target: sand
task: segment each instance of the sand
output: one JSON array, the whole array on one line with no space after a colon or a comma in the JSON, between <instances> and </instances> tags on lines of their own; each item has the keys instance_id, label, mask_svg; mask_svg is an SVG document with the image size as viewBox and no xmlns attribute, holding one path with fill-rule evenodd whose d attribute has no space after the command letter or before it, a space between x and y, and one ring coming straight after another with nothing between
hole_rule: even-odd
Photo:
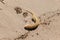
<instances>
[{"instance_id":1,"label":"sand","mask_svg":"<svg viewBox=\"0 0 60 40\"><path fill-rule=\"evenodd\" d=\"M5 1L1 1L0 4L0 40L60 40L60 0L3 0ZM27 14L25 18L25 16L23 16L24 11L25 13L26 11L27 10L35 13L37 17L40 17L38 18L42 21L40 21L40 25L34 30L30 31L24 29L25 25L28 24L32 24L33 22L31 20L32 16L29 12L27 17ZM17 13L15 9L13 8L18 7L19 7L23 10L22 13Z\"/></svg>"}]
</instances>

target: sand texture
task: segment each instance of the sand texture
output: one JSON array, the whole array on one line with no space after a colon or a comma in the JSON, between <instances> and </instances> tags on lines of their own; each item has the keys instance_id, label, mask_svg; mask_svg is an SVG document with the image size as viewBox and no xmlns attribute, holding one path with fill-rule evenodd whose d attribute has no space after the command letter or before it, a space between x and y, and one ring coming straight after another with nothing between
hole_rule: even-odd
<instances>
[{"instance_id":1,"label":"sand texture","mask_svg":"<svg viewBox=\"0 0 60 40\"><path fill-rule=\"evenodd\" d=\"M0 0L0 40L60 40L60 0ZM37 17L40 19L39 23L40 23L35 30L29 30L29 31L25 29L24 30L25 25L32 24L34 24L35 20L32 20L32 16L31 13L28 12L33 12L36 16Z\"/></svg>"}]
</instances>

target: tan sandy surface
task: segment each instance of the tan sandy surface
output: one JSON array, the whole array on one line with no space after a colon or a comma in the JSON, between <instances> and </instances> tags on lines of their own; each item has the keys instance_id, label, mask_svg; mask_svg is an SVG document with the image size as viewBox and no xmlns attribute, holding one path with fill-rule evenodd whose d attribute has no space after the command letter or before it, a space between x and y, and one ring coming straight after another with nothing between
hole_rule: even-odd
<instances>
[{"instance_id":1,"label":"tan sandy surface","mask_svg":"<svg viewBox=\"0 0 60 40\"><path fill-rule=\"evenodd\" d=\"M4 0L3 2L5 3L0 2L0 40L60 40L60 15L56 13L60 13L60 0ZM25 18L23 17L23 13L19 14L18 15L14 9L16 6L17 8L17 6L27 10L32 11L36 14L36 16L40 17L41 21L42 23L43 21L43 23L43 24L40 24L37 29L34 30L29 32L28 31L24 29L24 26L27 24L32 23L31 18L31 14L27 14L29 15ZM44 22L48 23L46 24L44 24ZM27 20L27 23L24 21ZM51 24L48 25L49 22ZM49 19L46 18L50 17L49 18ZM25 11L24 9L23 12Z\"/></svg>"}]
</instances>

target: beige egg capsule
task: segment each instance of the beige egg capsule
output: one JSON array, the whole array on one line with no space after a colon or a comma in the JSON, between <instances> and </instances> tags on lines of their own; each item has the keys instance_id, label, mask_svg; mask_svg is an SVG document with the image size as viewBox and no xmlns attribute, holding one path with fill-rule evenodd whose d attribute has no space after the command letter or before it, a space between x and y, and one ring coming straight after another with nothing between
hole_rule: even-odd
<instances>
[{"instance_id":1,"label":"beige egg capsule","mask_svg":"<svg viewBox=\"0 0 60 40\"><path fill-rule=\"evenodd\" d=\"M27 30L35 30L38 26L40 24L40 20L35 14L28 11L28 12L32 14L32 19L36 22L33 24L29 24L24 26L26 27L23 27Z\"/></svg>"}]
</instances>

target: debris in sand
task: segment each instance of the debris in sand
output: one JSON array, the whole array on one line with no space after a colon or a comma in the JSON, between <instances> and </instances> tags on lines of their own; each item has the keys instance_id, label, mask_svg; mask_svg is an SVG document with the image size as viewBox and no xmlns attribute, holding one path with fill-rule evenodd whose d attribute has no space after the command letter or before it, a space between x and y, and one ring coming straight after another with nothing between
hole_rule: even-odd
<instances>
[{"instance_id":1,"label":"debris in sand","mask_svg":"<svg viewBox=\"0 0 60 40\"><path fill-rule=\"evenodd\" d=\"M57 13L58 17L60 14L60 13Z\"/></svg>"},{"instance_id":2,"label":"debris in sand","mask_svg":"<svg viewBox=\"0 0 60 40\"><path fill-rule=\"evenodd\" d=\"M14 9L18 15L19 14L22 13L22 9L19 7L15 7Z\"/></svg>"},{"instance_id":3,"label":"debris in sand","mask_svg":"<svg viewBox=\"0 0 60 40\"><path fill-rule=\"evenodd\" d=\"M32 17L32 22L33 20L34 24L24 26L28 29L26 30L30 30L28 31L32 30L40 24L42 25L49 25L50 23L51 22L52 22L51 18L55 16L60 15L60 13L56 12L58 13L51 14L53 15L47 17L47 18L42 21L44 22L40 22L40 20L37 16L36 18L36 15L30 12L31 13L33 18ZM22 35L15 39L15 40L19 39L17 40L22 39L26 39L24 38L28 37L28 33L26 33ZM36 35L39 35L39 33L36 33ZM45 13L44 16L46 15ZM32 37L34 36L33 34ZM28 10L28 12L29 12L29 11ZM47 22L47 20L48 20L48 21ZM45 27L46 26L44 26L44 27Z\"/></svg>"},{"instance_id":4,"label":"debris in sand","mask_svg":"<svg viewBox=\"0 0 60 40\"><path fill-rule=\"evenodd\" d=\"M36 35L39 35L39 33L36 33Z\"/></svg>"},{"instance_id":5,"label":"debris in sand","mask_svg":"<svg viewBox=\"0 0 60 40\"><path fill-rule=\"evenodd\" d=\"M40 23L40 20L35 14L28 11L28 12L32 14L32 19L37 22L33 23L35 24L31 24L25 25L25 27L24 28L29 31L34 30L37 28Z\"/></svg>"},{"instance_id":6,"label":"debris in sand","mask_svg":"<svg viewBox=\"0 0 60 40\"><path fill-rule=\"evenodd\" d=\"M29 30L28 32L22 35L17 38L14 39L16 40L23 39L27 38L29 33L31 32Z\"/></svg>"},{"instance_id":7,"label":"debris in sand","mask_svg":"<svg viewBox=\"0 0 60 40\"><path fill-rule=\"evenodd\" d=\"M28 15L28 13L27 12L23 12L23 17L27 17Z\"/></svg>"}]
</instances>

